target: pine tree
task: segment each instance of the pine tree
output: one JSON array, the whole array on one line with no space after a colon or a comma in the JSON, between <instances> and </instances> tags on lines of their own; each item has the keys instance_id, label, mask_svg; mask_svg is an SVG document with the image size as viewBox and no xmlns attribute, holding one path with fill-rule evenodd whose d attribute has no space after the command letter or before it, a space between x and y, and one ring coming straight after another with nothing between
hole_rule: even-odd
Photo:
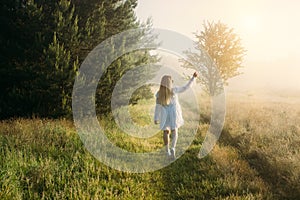
<instances>
[{"instance_id":1,"label":"pine tree","mask_svg":"<svg viewBox=\"0 0 300 200\"><path fill-rule=\"evenodd\" d=\"M14 1L2 0L0 6L0 22L3 27L0 31L0 76L0 87L1 91L0 98L0 118L15 116L30 116L34 115L52 117L71 115L71 99L72 89L76 74L80 65L90 51L103 41L111 36L129 29L141 27L135 16L134 9L137 4L137 0L106 0L102 1L92 0L83 2L78 0L59 0L55 1L39 0ZM129 53L119 58L108 67L98 86L97 95L98 110L102 113L109 112L110 103L109 99L116 83L127 71L139 65L156 61L147 51ZM123 42L134 43L143 37L143 33L131 38L124 38ZM141 71L141 79L143 74Z\"/></svg>"},{"instance_id":2,"label":"pine tree","mask_svg":"<svg viewBox=\"0 0 300 200\"><path fill-rule=\"evenodd\" d=\"M43 101L48 110L47 113L51 113L51 115L63 115L70 114L71 110L71 100L72 88L75 76L79 66L78 56L80 41L78 29L78 18L74 15L75 7L67 0L61 0L56 4L56 8L53 13L54 24L53 33L53 40L44 51L44 66L40 73L43 74L42 78L48 85L44 92Z\"/></svg>"},{"instance_id":3,"label":"pine tree","mask_svg":"<svg viewBox=\"0 0 300 200\"><path fill-rule=\"evenodd\" d=\"M31 0L26 1L15 1L3 0L0 5L0 22L1 26L0 37L0 91L0 118L9 117L16 115L20 116L29 115L35 104L32 93L32 80L36 77L34 71L36 66L38 65L40 52L42 52L44 38L41 32L42 9Z\"/></svg>"}]
</instances>

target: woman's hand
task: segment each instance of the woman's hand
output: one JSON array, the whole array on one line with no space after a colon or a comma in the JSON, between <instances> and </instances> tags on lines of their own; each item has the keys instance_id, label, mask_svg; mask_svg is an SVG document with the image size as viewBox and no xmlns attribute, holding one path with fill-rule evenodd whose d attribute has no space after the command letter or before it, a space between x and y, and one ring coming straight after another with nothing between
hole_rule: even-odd
<instances>
[{"instance_id":1,"label":"woman's hand","mask_svg":"<svg viewBox=\"0 0 300 200\"><path fill-rule=\"evenodd\" d=\"M198 77L198 73L196 72L194 72L193 77L196 77L194 78Z\"/></svg>"}]
</instances>

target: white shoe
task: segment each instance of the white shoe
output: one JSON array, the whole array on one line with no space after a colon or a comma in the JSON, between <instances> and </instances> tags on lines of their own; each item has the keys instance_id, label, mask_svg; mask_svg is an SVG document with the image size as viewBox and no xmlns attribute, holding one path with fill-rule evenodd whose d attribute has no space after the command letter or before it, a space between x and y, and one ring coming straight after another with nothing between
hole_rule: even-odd
<instances>
[{"instance_id":1,"label":"white shoe","mask_svg":"<svg viewBox=\"0 0 300 200\"><path fill-rule=\"evenodd\" d=\"M167 156L171 156L171 153L169 148L167 151Z\"/></svg>"}]
</instances>

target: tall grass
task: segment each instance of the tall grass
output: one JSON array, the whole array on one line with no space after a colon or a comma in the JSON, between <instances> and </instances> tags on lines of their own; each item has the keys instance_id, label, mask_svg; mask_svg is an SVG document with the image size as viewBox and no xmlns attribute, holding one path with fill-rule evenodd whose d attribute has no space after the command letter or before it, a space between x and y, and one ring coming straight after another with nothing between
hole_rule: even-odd
<instances>
[{"instance_id":1,"label":"tall grass","mask_svg":"<svg viewBox=\"0 0 300 200\"><path fill-rule=\"evenodd\" d=\"M198 127L194 140L187 150L180 158L170 165L158 171L140 174L135 174L118 171L104 165L94 158L84 147L71 121L65 120L33 119L17 119L0 121L0 199L297 199L299 195L299 148L300 132L298 122L300 118L299 107L287 104L268 104L231 101L227 106L227 114L225 126L219 142L208 156L201 160L197 158L204 136L209 126L209 112L206 108L201 110L201 122ZM161 132L148 139L135 138L127 135L108 119L103 119L99 122L106 129L107 137L117 145L132 152L146 152L161 148L163 144ZM134 122L143 126L153 122L148 111L153 102L141 102L137 105L130 107L130 112L133 117ZM183 128L179 136L182 140L189 132ZM186 125L192 123L187 120Z\"/></svg>"},{"instance_id":2,"label":"tall grass","mask_svg":"<svg viewBox=\"0 0 300 200\"><path fill-rule=\"evenodd\" d=\"M223 140L225 144L233 146L238 149L241 155L245 158L252 168L256 170L263 179L271 188L275 196L279 199L298 199L300 196L300 145L300 107L299 103L286 101L277 102L265 101L238 101L228 104L226 125L224 129Z\"/></svg>"}]
</instances>

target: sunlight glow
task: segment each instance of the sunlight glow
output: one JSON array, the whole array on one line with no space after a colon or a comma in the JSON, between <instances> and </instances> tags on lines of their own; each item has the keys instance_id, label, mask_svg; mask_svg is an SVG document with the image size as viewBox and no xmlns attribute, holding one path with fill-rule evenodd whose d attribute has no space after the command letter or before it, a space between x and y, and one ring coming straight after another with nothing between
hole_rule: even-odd
<instances>
[{"instance_id":1,"label":"sunlight glow","mask_svg":"<svg viewBox=\"0 0 300 200\"><path fill-rule=\"evenodd\" d=\"M252 15L248 15L243 17L242 16L241 22L241 26L244 32L246 32L248 34L258 34L256 33L260 32L261 26L261 22L259 17L257 16Z\"/></svg>"}]
</instances>

